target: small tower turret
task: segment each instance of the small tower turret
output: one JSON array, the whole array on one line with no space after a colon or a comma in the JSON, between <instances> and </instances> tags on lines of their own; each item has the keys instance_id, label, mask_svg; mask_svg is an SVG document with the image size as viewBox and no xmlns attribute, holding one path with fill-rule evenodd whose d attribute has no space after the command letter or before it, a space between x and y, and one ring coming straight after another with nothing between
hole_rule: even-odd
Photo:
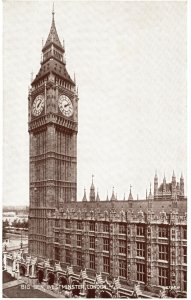
<instances>
[{"instance_id":1,"label":"small tower turret","mask_svg":"<svg viewBox=\"0 0 191 300\"><path fill-rule=\"evenodd\" d=\"M157 171L155 172L154 183L154 198L156 198L158 194L158 180Z\"/></svg>"},{"instance_id":2,"label":"small tower turret","mask_svg":"<svg viewBox=\"0 0 191 300\"><path fill-rule=\"evenodd\" d=\"M86 191L85 187L84 189L84 195L82 201L87 202Z\"/></svg>"},{"instance_id":3,"label":"small tower turret","mask_svg":"<svg viewBox=\"0 0 191 300\"><path fill-rule=\"evenodd\" d=\"M131 201L133 200L133 198L131 190L132 186L130 184L130 190L128 200Z\"/></svg>"},{"instance_id":4,"label":"small tower turret","mask_svg":"<svg viewBox=\"0 0 191 300\"><path fill-rule=\"evenodd\" d=\"M166 192L166 178L164 173L163 184L163 194L167 193Z\"/></svg>"},{"instance_id":5,"label":"small tower turret","mask_svg":"<svg viewBox=\"0 0 191 300\"><path fill-rule=\"evenodd\" d=\"M184 179L182 174L181 172L180 185L180 196L184 196Z\"/></svg>"},{"instance_id":6,"label":"small tower turret","mask_svg":"<svg viewBox=\"0 0 191 300\"><path fill-rule=\"evenodd\" d=\"M172 182L172 198L175 198L176 194L176 179L175 174L173 169Z\"/></svg>"},{"instance_id":7,"label":"small tower turret","mask_svg":"<svg viewBox=\"0 0 191 300\"><path fill-rule=\"evenodd\" d=\"M95 201L95 189L94 185L93 180L94 175L92 175L92 183L90 189L90 201Z\"/></svg>"},{"instance_id":8,"label":"small tower turret","mask_svg":"<svg viewBox=\"0 0 191 300\"><path fill-rule=\"evenodd\" d=\"M97 192L96 201L100 201L100 199L98 190L97 188Z\"/></svg>"},{"instance_id":9,"label":"small tower turret","mask_svg":"<svg viewBox=\"0 0 191 300\"><path fill-rule=\"evenodd\" d=\"M115 201L116 200L114 192L114 188L113 186L112 195L110 201Z\"/></svg>"},{"instance_id":10,"label":"small tower turret","mask_svg":"<svg viewBox=\"0 0 191 300\"><path fill-rule=\"evenodd\" d=\"M149 211L152 210L152 202L153 198L151 188L151 182L150 184L150 188L149 195L147 199L148 199L148 209Z\"/></svg>"}]
</instances>

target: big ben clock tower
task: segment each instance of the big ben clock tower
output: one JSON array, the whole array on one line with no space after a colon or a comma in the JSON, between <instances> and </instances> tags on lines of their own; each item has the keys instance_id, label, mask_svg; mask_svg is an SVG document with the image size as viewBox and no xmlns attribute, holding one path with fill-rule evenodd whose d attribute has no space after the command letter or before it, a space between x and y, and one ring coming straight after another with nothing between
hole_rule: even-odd
<instances>
[{"instance_id":1,"label":"big ben clock tower","mask_svg":"<svg viewBox=\"0 0 191 300\"><path fill-rule=\"evenodd\" d=\"M60 41L57 33L53 11L52 16L52 23L48 37L42 49L42 58L40 70L31 84L28 100L28 127L30 139L30 211L29 216L30 220L29 237L29 254L42 257L51 256L50 246L52 238L51 225L51 221L47 216L64 206L64 202L76 201L77 185L77 131L78 109L78 97L76 90L75 82L71 79L67 71L64 56L65 50Z\"/></svg>"}]
</instances>

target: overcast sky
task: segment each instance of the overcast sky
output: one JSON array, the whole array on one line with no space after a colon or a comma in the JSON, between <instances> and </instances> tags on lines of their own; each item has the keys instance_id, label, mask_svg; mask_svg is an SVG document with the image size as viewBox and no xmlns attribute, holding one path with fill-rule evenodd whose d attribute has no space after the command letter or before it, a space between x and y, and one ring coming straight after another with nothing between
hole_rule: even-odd
<instances>
[{"instance_id":1,"label":"overcast sky","mask_svg":"<svg viewBox=\"0 0 191 300\"><path fill-rule=\"evenodd\" d=\"M78 173L78 200L82 199L84 186L88 195L91 182L91 175L94 174L95 186L99 188L100 199L106 199L107 189L110 198L113 185L119 199L123 199L125 193L127 199L131 183L134 199L138 193L140 199L145 197L145 191L153 181L156 168L161 182L165 171L167 181L171 180L173 168L178 180L182 171L186 180L186 17L186 2L178 2L75 1L55 1L55 20L58 34L61 40L65 40L67 68L72 78L75 71L79 93ZM4 8L4 150L4 189L3 194L4 204L29 204L29 142L27 122L28 113L27 100L28 89L32 72L36 75L40 67L42 39L46 40L51 26L51 19L52 1L4 1Z\"/></svg>"}]
</instances>

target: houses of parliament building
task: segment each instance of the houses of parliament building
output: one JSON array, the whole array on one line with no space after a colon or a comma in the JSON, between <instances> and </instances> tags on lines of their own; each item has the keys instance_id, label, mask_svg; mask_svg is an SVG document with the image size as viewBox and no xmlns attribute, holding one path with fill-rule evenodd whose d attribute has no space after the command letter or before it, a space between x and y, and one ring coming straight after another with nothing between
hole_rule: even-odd
<instances>
[{"instance_id":1,"label":"houses of parliament building","mask_svg":"<svg viewBox=\"0 0 191 300\"><path fill-rule=\"evenodd\" d=\"M84 195L82 201L77 201L77 144L78 122L78 93L75 82L67 72L64 55L66 50L58 38L53 11L51 28L47 39L42 49L42 58L40 70L32 82L28 97L28 128L30 139L30 196L28 257L16 257L19 266L20 274L39 284L54 287L56 292L65 297L110 298L126 298L141 297L145 298L162 297L187 297L187 199L184 194L184 179L182 175L178 181L173 171L171 180L167 182L165 176L160 184L156 173L154 179L154 189L149 191L144 200L134 200L130 187L128 199L117 200L113 189L111 197L104 200L100 200L99 194L95 192L93 177L89 193L84 190Z\"/></svg>"}]
</instances>

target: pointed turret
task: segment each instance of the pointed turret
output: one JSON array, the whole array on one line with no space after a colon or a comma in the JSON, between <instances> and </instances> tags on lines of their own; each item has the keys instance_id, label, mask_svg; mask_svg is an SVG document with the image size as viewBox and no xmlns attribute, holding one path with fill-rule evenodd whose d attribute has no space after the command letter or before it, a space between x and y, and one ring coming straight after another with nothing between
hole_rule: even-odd
<instances>
[{"instance_id":1,"label":"pointed turret","mask_svg":"<svg viewBox=\"0 0 191 300\"><path fill-rule=\"evenodd\" d=\"M182 174L181 172L180 183L180 196L184 196L184 179Z\"/></svg>"},{"instance_id":2,"label":"pointed turret","mask_svg":"<svg viewBox=\"0 0 191 300\"><path fill-rule=\"evenodd\" d=\"M176 194L176 179L175 174L173 169L172 180L172 198L175 198Z\"/></svg>"},{"instance_id":3,"label":"pointed turret","mask_svg":"<svg viewBox=\"0 0 191 300\"><path fill-rule=\"evenodd\" d=\"M132 201L133 199L132 193L131 190L132 186L130 184L130 190L129 194L128 201Z\"/></svg>"},{"instance_id":4,"label":"pointed turret","mask_svg":"<svg viewBox=\"0 0 191 300\"><path fill-rule=\"evenodd\" d=\"M109 201L108 192L107 190L107 194L106 201Z\"/></svg>"},{"instance_id":5,"label":"pointed turret","mask_svg":"<svg viewBox=\"0 0 191 300\"><path fill-rule=\"evenodd\" d=\"M124 200L123 198L124 202L126 200L125 197L125 192L124 195Z\"/></svg>"},{"instance_id":6,"label":"pointed turret","mask_svg":"<svg viewBox=\"0 0 191 300\"><path fill-rule=\"evenodd\" d=\"M100 199L98 189L97 192L96 201L100 201Z\"/></svg>"},{"instance_id":7,"label":"pointed turret","mask_svg":"<svg viewBox=\"0 0 191 300\"><path fill-rule=\"evenodd\" d=\"M86 191L85 187L84 189L84 195L82 201L87 202Z\"/></svg>"},{"instance_id":8,"label":"pointed turret","mask_svg":"<svg viewBox=\"0 0 191 300\"><path fill-rule=\"evenodd\" d=\"M152 200L153 198L151 188L151 182L150 184L150 189L149 193L148 200Z\"/></svg>"},{"instance_id":9,"label":"pointed turret","mask_svg":"<svg viewBox=\"0 0 191 300\"><path fill-rule=\"evenodd\" d=\"M167 192L166 191L166 179L165 174L164 172L163 185L163 193Z\"/></svg>"},{"instance_id":10,"label":"pointed turret","mask_svg":"<svg viewBox=\"0 0 191 300\"><path fill-rule=\"evenodd\" d=\"M90 201L95 201L95 189L94 185L93 180L94 175L92 175L92 183L90 189Z\"/></svg>"},{"instance_id":11,"label":"pointed turret","mask_svg":"<svg viewBox=\"0 0 191 300\"><path fill-rule=\"evenodd\" d=\"M154 184L154 197L157 197L158 191L158 181L157 170L155 171Z\"/></svg>"},{"instance_id":12,"label":"pointed turret","mask_svg":"<svg viewBox=\"0 0 191 300\"><path fill-rule=\"evenodd\" d=\"M114 188L113 186L112 195L110 201L115 201L116 200L115 197L114 192Z\"/></svg>"}]
</instances>

